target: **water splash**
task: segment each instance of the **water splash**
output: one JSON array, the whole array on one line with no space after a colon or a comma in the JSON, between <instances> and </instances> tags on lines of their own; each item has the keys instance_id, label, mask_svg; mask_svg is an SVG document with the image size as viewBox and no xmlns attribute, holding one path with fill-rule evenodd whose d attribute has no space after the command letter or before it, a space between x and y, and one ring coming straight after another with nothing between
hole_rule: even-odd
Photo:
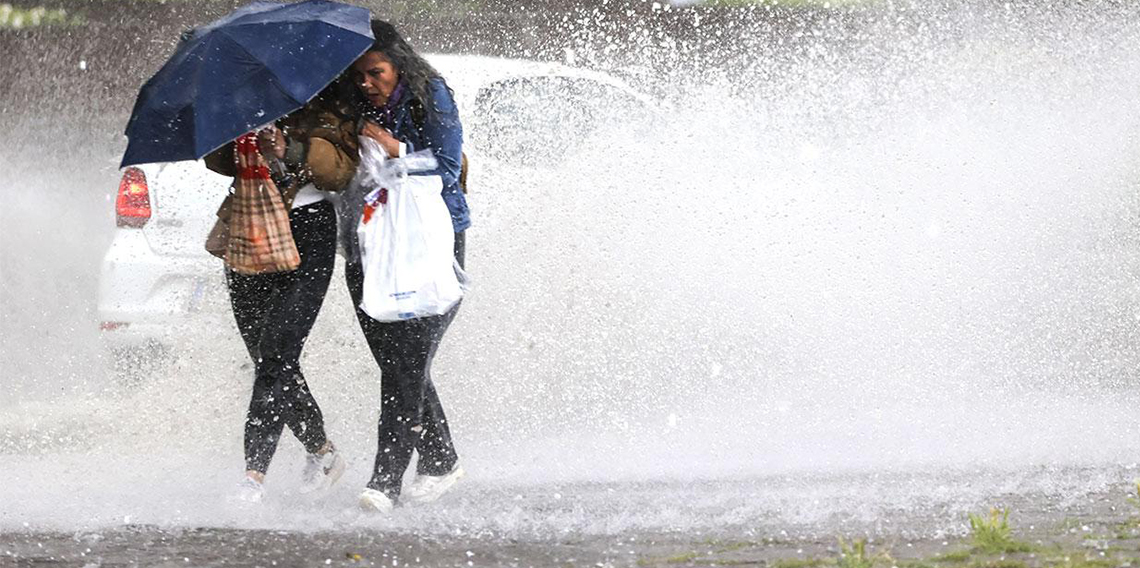
<instances>
[{"instance_id":1,"label":"water splash","mask_svg":"<svg viewBox=\"0 0 1140 568\"><path fill-rule=\"evenodd\" d=\"M494 134L472 149L475 227L469 236L469 264L477 284L441 351L435 373L476 492L466 528L605 531L674 526L680 514L667 508L636 515L637 499L619 500L601 518L546 503L550 487L653 482L659 496L675 496L697 480L752 479L806 472L819 476L894 472L905 481L882 505L912 506L931 481L904 472L980 468L1017 471L1047 464L1098 468L1136 462L1140 437L1137 332L1140 154L1140 25L1127 6L1049 7L972 4L820 12L786 21L756 9L715 25L685 11L688 35L588 18L569 22L560 37L585 64L607 68L662 101L659 122L633 125L618 112L554 159L504 161L491 156ZM34 490L0 493L0 501L17 504L0 521L69 522L42 508L50 488L32 483L36 471L63 462L101 498L68 513L92 523L114 523L125 512L158 523L243 523L248 518L212 503L154 514L153 506L187 490L166 475L179 462L205 486L220 493L240 466L240 422L249 377L236 334L220 338L213 327L188 331L178 359L132 391L105 387L107 377L85 369L100 350L89 335L27 337L30 329L81 329L91 315L64 287L93 278L99 247L58 233L39 240L68 192L25 167L14 183L44 190L18 199L4 220L5 309L3 358L29 399L0 406L9 474ZM372 447L378 384L338 279L306 351L304 366L339 445L360 458L347 484L360 486ZM817 497L794 487L739 510L723 504L756 493L727 482L708 496L709 510L689 522L711 527L727 518L809 520L857 510L866 503ZM1092 487L1048 471L1032 482L1042 491L1071 492ZM970 490L948 475L946 500L1009 489L1004 479ZM300 449L286 441L275 469L286 479ZM22 251L46 252L63 249L65 262L45 268ZM79 223L92 227L107 217L90 203ZM521 506L500 503L516 487L530 487ZM266 518L294 528L314 515L297 519ZM53 281L57 303L36 288ZM488 503L502 516L479 522Z\"/></svg>"}]
</instances>

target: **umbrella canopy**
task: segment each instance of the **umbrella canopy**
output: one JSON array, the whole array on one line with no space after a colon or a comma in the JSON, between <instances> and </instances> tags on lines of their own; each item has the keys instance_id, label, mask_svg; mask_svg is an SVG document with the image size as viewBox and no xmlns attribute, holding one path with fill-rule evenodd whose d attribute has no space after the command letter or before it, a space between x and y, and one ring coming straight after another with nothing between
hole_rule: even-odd
<instances>
[{"instance_id":1,"label":"umbrella canopy","mask_svg":"<svg viewBox=\"0 0 1140 568\"><path fill-rule=\"evenodd\" d=\"M187 33L173 55L140 91L126 130L129 142L120 167L143 163L198 159L244 133L271 122L303 106L333 80L373 44L369 10L326 0L308 0L293 4L259 1L243 7L219 20Z\"/></svg>"}]
</instances>

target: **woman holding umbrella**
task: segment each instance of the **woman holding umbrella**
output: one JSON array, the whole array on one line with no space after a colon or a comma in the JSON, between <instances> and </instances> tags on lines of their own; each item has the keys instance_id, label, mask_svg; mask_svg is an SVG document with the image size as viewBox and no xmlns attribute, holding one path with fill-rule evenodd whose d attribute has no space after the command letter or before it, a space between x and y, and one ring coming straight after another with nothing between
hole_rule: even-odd
<instances>
[{"instance_id":1,"label":"woman holding umbrella","mask_svg":"<svg viewBox=\"0 0 1140 568\"><path fill-rule=\"evenodd\" d=\"M441 497L463 475L444 412L430 376L431 363L445 332L456 313L458 304L446 314L392 322L377 322L360 309L364 278L360 259L346 263L346 279L364 335L381 370L381 409L378 427L378 447L372 476L360 498L361 508L388 513L401 496L401 481L414 452L418 452L417 475L404 496L410 502L429 502ZM450 211L455 237L455 256L461 267L464 261L464 232L470 224L468 206L459 185L462 160L462 128L450 87L428 62L417 54L390 23L372 20L374 43L350 68L360 96L357 104L361 118L360 134L375 139L392 158L418 150L431 149L439 165L434 174L442 178L442 196Z\"/></svg>"},{"instance_id":2,"label":"woman holding umbrella","mask_svg":"<svg viewBox=\"0 0 1140 568\"><path fill-rule=\"evenodd\" d=\"M345 99L327 86L374 43L368 9L326 0L307 0L285 3L266 1L252 2L215 21L184 33L174 53L140 90L126 130L129 142L121 165L199 159L208 155L207 165L223 175L236 175L233 193L218 215L224 218L211 233L206 249L225 258L235 320L257 370L245 426L246 475L241 486L244 498L261 500L262 482L285 424L309 451L302 491L312 491L332 484L344 470L345 463L326 435L322 415L299 369L299 355L321 305L331 276L336 246L336 216L325 192L341 190L353 177L358 155L354 125L337 103ZM276 125L265 130L258 126L277 120ZM260 129L257 138L246 133Z\"/></svg>"},{"instance_id":3,"label":"woman holding umbrella","mask_svg":"<svg viewBox=\"0 0 1140 568\"><path fill-rule=\"evenodd\" d=\"M258 133L258 146L274 177L288 212L291 231L301 262L293 271L258 274L242 274L230 269L226 273L235 319L256 369L252 396L246 418L245 437L246 476L239 488L245 500L260 501L264 478L284 426L288 426L308 453L301 489L302 494L320 490L336 482L345 469L345 462L325 433L322 413L306 383L299 361L303 345L320 309L334 270L337 235L336 213L328 194L345 188L356 171L357 151L353 123L345 109L339 107L335 83L307 105ZM206 165L219 174L234 176L234 144L229 144L206 157Z\"/></svg>"}]
</instances>

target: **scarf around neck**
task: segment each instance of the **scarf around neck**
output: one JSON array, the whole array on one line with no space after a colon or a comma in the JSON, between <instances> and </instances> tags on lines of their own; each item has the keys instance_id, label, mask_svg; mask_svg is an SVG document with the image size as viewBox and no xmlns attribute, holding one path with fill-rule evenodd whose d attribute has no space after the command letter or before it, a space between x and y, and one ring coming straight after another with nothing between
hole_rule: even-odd
<instances>
[{"instance_id":1,"label":"scarf around neck","mask_svg":"<svg viewBox=\"0 0 1140 568\"><path fill-rule=\"evenodd\" d=\"M406 89L406 85L405 80L401 79L390 94L384 104L378 107L372 104L366 99L362 99L361 110L364 117L377 123L387 129L392 130L395 126L395 112L400 103Z\"/></svg>"}]
</instances>

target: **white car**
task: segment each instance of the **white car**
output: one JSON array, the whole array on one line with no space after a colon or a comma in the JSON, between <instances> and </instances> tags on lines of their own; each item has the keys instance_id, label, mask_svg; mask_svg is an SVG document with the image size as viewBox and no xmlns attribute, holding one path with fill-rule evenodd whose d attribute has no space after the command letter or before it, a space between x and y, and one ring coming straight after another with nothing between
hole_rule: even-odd
<instances>
[{"instance_id":1,"label":"white car","mask_svg":"<svg viewBox=\"0 0 1140 568\"><path fill-rule=\"evenodd\" d=\"M116 201L117 230L102 263L98 307L102 335L121 372L132 372L180 342L193 330L230 330L234 327L220 261L204 252L203 241L214 221L214 213L232 180L208 171L200 161L146 164L124 169ZM571 150L569 133L584 137L617 112L659 116L658 106L649 98L609 75L557 64L477 56L429 55L429 59L454 90L466 132L465 150L476 166L484 160L511 160L523 164L541 164L543 160L562 156Z\"/></svg>"}]
</instances>

